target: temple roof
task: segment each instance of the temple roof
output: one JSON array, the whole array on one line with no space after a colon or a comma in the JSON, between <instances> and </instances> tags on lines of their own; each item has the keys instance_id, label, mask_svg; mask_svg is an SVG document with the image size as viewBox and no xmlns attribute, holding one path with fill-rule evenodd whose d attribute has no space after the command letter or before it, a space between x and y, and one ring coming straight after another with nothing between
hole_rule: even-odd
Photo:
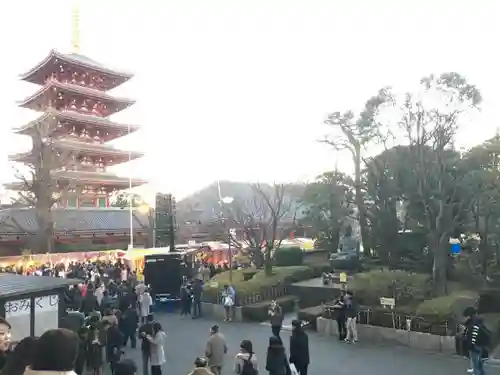
<instances>
[{"instance_id":1,"label":"temple roof","mask_svg":"<svg viewBox=\"0 0 500 375\"><path fill-rule=\"evenodd\" d=\"M55 233L99 231L121 231L128 232L130 228L130 214L128 210L120 208L56 208L52 209L55 228ZM10 209L0 210L0 233L10 233L14 234L35 233L37 229L37 225L34 208L12 208ZM148 217L134 210L133 215L133 228L139 229L143 230L148 227Z\"/></svg>"},{"instance_id":2,"label":"temple roof","mask_svg":"<svg viewBox=\"0 0 500 375\"><path fill-rule=\"evenodd\" d=\"M97 125L101 127L128 130L130 127L130 132L134 132L139 129L139 125L123 124L114 122L106 118L95 116L93 115L81 114L74 111L58 111L54 109L51 109L36 119L20 127L13 129L16 134L29 134L31 129L38 124L48 121L53 121L55 125L58 120L66 120L80 123Z\"/></svg>"},{"instance_id":3,"label":"temple roof","mask_svg":"<svg viewBox=\"0 0 500 375\"><path fill-rule=\"evenodd\" d=\"M125 157L130 155L130 159L133 160L141 157L145 154L136 151L120 150L109 144L98 144L75 141L58 139L60 140L53 140L51 144L55 149L62 150L75 150L77 155L90 154L102 156L121 156ZM30 160L32 153L30 152L26 152L8 156L10 161L21 162ZM114 164L106 164L110 166ZM122 159L120 163L124 162Z\"/></svg>"},{"instance_id":4,"label":"temple roof","mask_svg":"<svg viewBox=\"0 0 500 375\"><path fill-rule=\"evenodd\" d=\"M20 78L29 82L38 83L35 74L46 66L53 65L58 59L68 64L77 66L88 70L92 70L113 77L120 79L114 87L115 87L129 79L133 76L133 74L109 68L98 62L85 56L76 53L66 54L61 53L54 50L51 50L48 56L29 71L20 75Z\"/></svg>"},{"instance_id":5,"label":"temple roof","mask_svg":"<svg viewBox=\"0 0 500 375\"><path fill-rule=\"evenodd\" d=\"M34 100L38 98L44 94L51 89L56 88L76 94L101 100L111 102L124 104L124 108L135 103L135 100L130 99L126 98L121 98L110 95L105 92L98 90L73 84L65 83L60 82L55 80L50 80L35 93L19 103L19 106L24 107Z\"/></svg>"},{"instance_id":6,"label":"temple roof","mask_svg":"<svg viewBox=\"0 0 500 375\"><path fill-rule=\"evenodd\" d=\"M55 294L53 291L65 288L69 285L74 285L81 281L77 279L71 279L59 278L48 276L27 276L9 273L0 273L0 298L8 298L25 296L35 294L33 293L52 292L51 294Z\"/></svg>"}]
</instances>

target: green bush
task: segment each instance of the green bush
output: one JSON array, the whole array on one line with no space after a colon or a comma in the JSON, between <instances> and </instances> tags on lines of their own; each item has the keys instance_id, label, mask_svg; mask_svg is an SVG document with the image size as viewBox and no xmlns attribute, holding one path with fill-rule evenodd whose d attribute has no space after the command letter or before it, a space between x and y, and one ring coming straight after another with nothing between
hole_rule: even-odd
<instances>
[{"instance_id":1,"label":"green bush","mask_svg":"<svg viewBox=\"0 0 500 375\"><path fill-rule=\"evenodd\" d=\"M365 305L376 306L380 305L380 297L396 298L396 305L406 305L410 304L415 305L425 300L428 296L430 292L430 276L426 274L411 273L406 271L373 270L368 272L360 273L355 274L348 284L348 289L354 292L359 302Z\"/></svg>"},{"instance_id":2,"label":"green bush","mask_svg":"<svg viewBox=\"0 0 500 375\"><path fill-rule=\"evenodd\" d=\"M476 305L479 296L478 296L477 292L464 290L455 292L449 295L426 300L419 304L416 310L416 315L424 317L434 317L438 319L452 319L460 321L463 317L463 312L467 307Z\"/></svg>"},{"instance_id":3,"label":"green bush","mask_svg":"<svg viewBox=\"0 0 500 375\"><path fill-rule=\"evenodd\" d=\"M303 264L303 252L300 247L283 247L285 248L280 248L275 251L275 266L298 266Z\"/></svg>"},{"instance_id":4,"label":"green bush","mask_svg":"<svg viewBox=\"0 0 500 375\"><path fill-rule=\"evenodd\" d=\"M264 270L260 269L247 269L233 270L232 274L233 280L231 284L229 279L229 270L214 276L211 281L204 286L204 293L207 297L207 300L213 301L216 297L218 292L222 291L224 285L232 284L239 298L261 291L262 288L292 283L316 277L317 273L317 269L312 267L304 266L293 266L289 267L274 267L272 276L266 276ZM248 280L244 280L252 272L256 273ZM215 282L217 286L213 284Z\"/></svg>"},{"instance_id":5,"label":"green bush","mask_svg":"<svg viewBox=\"0 0 500 375\"><path fill-rule=\"evenodd\" d=\"M261 302L244 306L242 308L242 316L245 321L249 321L262 322L269 319L268 311L270 303L270 301L263 301ZM295 309L296 299L294 296L286 296L276 299L277 303L282 307L284 313L291 312Z\"/></svg>"}]
</instances>

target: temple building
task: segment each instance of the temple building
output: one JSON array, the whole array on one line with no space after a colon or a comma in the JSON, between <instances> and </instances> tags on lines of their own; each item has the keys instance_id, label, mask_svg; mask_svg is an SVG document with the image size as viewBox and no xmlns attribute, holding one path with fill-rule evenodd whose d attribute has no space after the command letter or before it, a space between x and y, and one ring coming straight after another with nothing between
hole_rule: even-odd
<instances>
[{"instance_id":1,"label":"temple building","mask_svg":"<svg viewBox=\"0 0 500 375\"><path fill-rule=\"evenodd\" d=\"M110 196L118 191L144 184L147 181L119 177L108 171L109 167L141 157L141 153L120 150L112 146L108 142L136 131L139 126L113 122L107 117L134 104L133 100L126 98L119 98L106 93L132 78L132 74L110 69L78 53L64 54L52 50L47 57L32 69L21 76L23 80L41 86L34 94L20 102L21 107L41 112L38 118L15 130L16 134L26 135L39 140L55 154L56 165L51 165L51 178L56 188L54 193L62 198L57 202L58 207L78 208L85 207L105 208L110 206ZM32 151L10 156L11 161L34 165L39 157ZM25 190L25 183L20 181L5 185L8 190Z\"/></svg>"},{"instance_id":2,"label":"temple building","mask_svg":"<svg viewBox=\"0 0 500 375\"><path fill-rule=\"evenodd\" d=\"M20 76L22 80L39 85L39 90L19 103L21 107L41 112L39 117L25 125L15 129L16 134L31 136L33 140L33 149L28 152L9 156L11 161L27 164L33 168L39 161L50 163L50 176L54 198L59 198L52 209L54 225L54 252L107 250L112 249L125 249L133 242L130 238L130 224L134 237L133 243L137 247L147 246L151 235L147 216L135 210L131 214L127 209L111 207L110 197L116 192L145 184L143 180L120 177L108 171L109 167L142 157L142 153L119 150L108 143L138 130L138 125L116 123L107 117L134 104L133 100L110 95L108 91L129 80L133 74L110 69L78 53L65 54L52 50L48 56L31 70ZM0 256L19 255L29 244L28 238L38 231L35 207L11 207L0 210ZM8 190L26 191L26 181L17 181L5 185ZM36 153L36 145L49 153Z\"/></svg>"}]
</instances>

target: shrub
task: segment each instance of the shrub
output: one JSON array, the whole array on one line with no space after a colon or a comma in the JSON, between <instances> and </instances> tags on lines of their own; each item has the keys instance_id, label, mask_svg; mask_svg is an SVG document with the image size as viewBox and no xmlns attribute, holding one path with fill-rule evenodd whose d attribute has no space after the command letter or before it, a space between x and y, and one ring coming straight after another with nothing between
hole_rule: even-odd
<instances>
[{"instance_id":1,"label":"shrub","mask_svg":"<svg viewBox=\"0 0 500 375\"><path fill-rule=\"evenodd\" d=\"M315 277L317 271L313 268L306 266L293 266L289 267L274 267L272 276L266 276L264 270L258 269L247 269L233 270L233 279L232 283L229 282L229 270L214 276L210 282L204 286L205 300L213 303L217 302L217 295L223 288L225 284L232 284L236 292L237 298L241 299L252 294L260 292L264 288L293 283ZM251 272L255 272L251 279L245 280ZM212 287L212 282L217 282L217 287Z\"/></svg>"},{"instance_id":2,"label":"shrub","mask_svg":"<svg viewBox=\"0 0 500 375\"><path fill-rule=\"evenodd\" d=\"M280 248L276 250L275 255L275 266L298 266L303 264L303 252L300 247L283 247L285 248Z\"/></svg>"},{"instance_id":3,"label":"shrub","mask_svg":"<svg viewBox=\"0 0 500 375\"><path fill-rule=\"evenodd\" d=\"M455 292L448 295L426 300L419 304L416 310L416 315L424 317L434 317L437 319L450 319L463 320L463 312L466 307L477 305L476 304L479 295L476 292L464 290Z\"/></svg>"},{"instance_id":4,"label":"shrub","mask_svg":"<svg viewBox=\"0 0 500 375\"><path fill-rule=\"evenodd\" d=\"M396 305L400 305L415 304L424 301L430 292L429 275L423 274L412 273L404 271L373 270L368 272L355 274L352 279L348 284L348 289L353 291L357 297L358 301L365 305L377 306L380 305L380 297L396 298Z\"/></svg>"},{"instance_id":5,"label":"shrub","mask_svg":"<svg viewBox=\"0 0 500 375\"><path fill-rule=\"evenodd\" d=\"M500 289L484 289L480 291L479 305L478 308L481 313L492 313L500 311Z\"/></svg>"},{"instance_id":6,"label":"shrub","mask_svg":"<svg viewBox=\"0 0 500 375\"><path fill-rule=\"evenodd\" d=\"M244 320L251 321L262 322L269 319L268 311L270 302L268 301L263 301L261 302L244 306L242 308L242 315ZM295 309L296 299L294 296L286 296L276 299L277 303L282 307L284 313L291 312Z\"/></svg>"}]
</instances>

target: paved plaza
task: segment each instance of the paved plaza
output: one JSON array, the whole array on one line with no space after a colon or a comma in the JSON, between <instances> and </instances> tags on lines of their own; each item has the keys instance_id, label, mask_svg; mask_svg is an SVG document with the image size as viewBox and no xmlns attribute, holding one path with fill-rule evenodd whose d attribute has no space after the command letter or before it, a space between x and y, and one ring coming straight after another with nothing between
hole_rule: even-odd
<instances>
[{"instance_id":1,"label":"paved plaza","mask_svg":"<svg viewBox=\"0 0 500 375\"><path fill-rule=\"evenodd\" d=\"M354 345L340 343L332 338L324 338L312 332L309 334L311 356L310 375L323 375L327 374L340 375L420 375L424 374L441 375L447 375L466 374L466 361L459 358L450 357L438 354L431 354L402 347L386 346L377 346L361 343ZM204 353L204 349L211 325L216 322L206 319L193 320L175 315L164 314L157 317L167 333L166 353L167 361L163 374L168 375L187 375L190 371L195 357ZM251 339L259 362L260 375L265 375L265 353L270 333L270 328L264 325L253 323L220 323L221 332L225 335L229 348L226 367L223 371L224 375L232 374L233 360L242 339ZM126 356L135 359L140 369L140 351L126 348ZM285 331L282 336L287 347L290 332ZM500 368L492 368L489 374L500 374Z\"/></svg>"}]
</instances>

